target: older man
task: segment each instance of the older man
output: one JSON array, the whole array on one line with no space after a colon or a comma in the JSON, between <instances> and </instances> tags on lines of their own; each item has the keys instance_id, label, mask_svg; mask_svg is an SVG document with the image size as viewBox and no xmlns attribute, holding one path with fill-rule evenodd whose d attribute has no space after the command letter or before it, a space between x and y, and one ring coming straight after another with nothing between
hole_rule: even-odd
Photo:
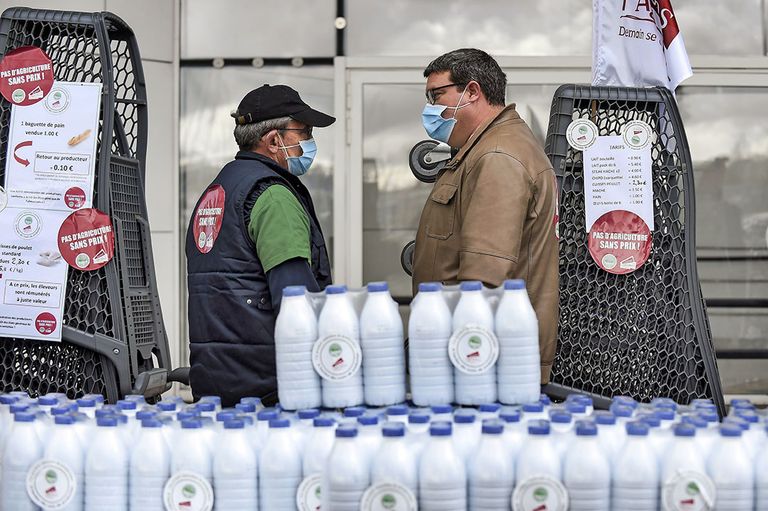
<instances>
[{"instance_id":1,"label":"older man","mask_svg":"<svg viewBox=\"0 0 768 511\"><path fill-rule=\"evenodd\" d=\"M331 283L330 265L323 236L309 192L298 178L310 169L316 151L312 127L328 127L336 119L309 107L292 88L284 85L265 85L247 93L232 116L235 120L234 137L240 149L234 160L226 164L198 201L187 232L186 247L189 300L188 305L190 348L190 383L195 397L211 394L221 396L223 406L232 406L243 396L258 396L269 405L276 400L274 325L284 286L303 285L310 291L321 290Z\"/></svg>"},{"instance_id":2,"label":"older man","mask_svg":"<svg viewBox=\"0 0 768 511\"><path fill-rule=\"evenodd\" d=\"M515 104L505 106L506 77L497 62L485 52L475 49L459 49L440 56L425 68L427 104L422 115L425 129L431 138L447 143L459 151L444 167L422 212L417 233L413 270L414 292L422 281L437 281L450 284L468 280L479 280L490 286L500 286L505 279L524 279L539 322L541 365L541 384L548 383L556 348L559 290L556 220L557 187L551 164L530 130L515 110Z\"/></svg>"}]
</instances>

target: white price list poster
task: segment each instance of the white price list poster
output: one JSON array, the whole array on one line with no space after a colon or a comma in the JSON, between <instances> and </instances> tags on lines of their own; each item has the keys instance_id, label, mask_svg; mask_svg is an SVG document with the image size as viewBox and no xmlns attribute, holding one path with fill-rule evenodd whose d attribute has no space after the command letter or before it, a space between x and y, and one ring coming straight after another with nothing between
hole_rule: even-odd
<instances>
[{"instance_id":1,"label":"white price list poster","mask_svg":"<svg viewBox=\"0 0 768 511\"><path fill-rule=\"evenodd\" d=\"M583 151L586 219L584 228L588 233L597 219L610 211L623 210L634 213L644 220L650 230L654 229L652 180L651 165L651 146L634 149L627 144L622 136L600 136L591 147Z\"/></svg>"},{"instance_id":2,"label":"white price list poster","mask_svg":"<svg viewBox=\"0 0 768 511\"><path fill-rule=\"evenodd\" d=\"M12 107L5 178L6 207L0 209L0 337L8 337L52 341L60 341L62 337L62 323L68 271L68 267L58 250L58 232L63 222L72 212L92 205L101 92L102 84L55 82L48 96L34 105Z\"/></svg>"}]
</instances>

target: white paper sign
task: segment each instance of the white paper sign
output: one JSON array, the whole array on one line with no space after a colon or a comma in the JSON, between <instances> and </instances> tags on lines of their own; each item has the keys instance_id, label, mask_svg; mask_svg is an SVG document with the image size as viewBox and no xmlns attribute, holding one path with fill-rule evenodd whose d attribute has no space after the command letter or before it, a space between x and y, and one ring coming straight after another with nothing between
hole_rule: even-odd
<instances>
[{"instance_id":1,"label":"white paper sign","mask_svg":"<svg viewBox=\"0 0 768 511\"><path fill-rule=\"evenodd\" d=\"M586 220L585 229L588 233L595 221L605 213L616 210L624 210L632 212L641 217L652 231L654 227L651 161L651 147L647 145L641 148L634 149L625 141L625 137L618 136L600 136L594 144L583 152L584 170Z\"/></svg>"},{"instance_id":2,"label":"white paper sign","mask_svg":"<svg viewBox=\"0 0 768 511\"><path fill-rule=\"evenodd\" d=\"M42 101L30 106L13 106L11 114L5 180L7 207L0 211L0 337L8 337L60 341L62 337L62 323L68 271L68 266L58 251L58 233L63 221L74 211L92 205L101 92L102 84L55 82L51 91Z\"/></svg>"},{"instance_id":3,"label":"white paper sign","mask_svg":"<svg viewBox=\"0 0 768 511\"><path fill-rule=\"evenodd\" d=\"M6 189L9 207L30 207L53 210L72 211L92 205L100 100L102 86L98 83L55 82L51 91L45 99L31 106L12 108L6 168Z\"/></svg>"}]
</instances>

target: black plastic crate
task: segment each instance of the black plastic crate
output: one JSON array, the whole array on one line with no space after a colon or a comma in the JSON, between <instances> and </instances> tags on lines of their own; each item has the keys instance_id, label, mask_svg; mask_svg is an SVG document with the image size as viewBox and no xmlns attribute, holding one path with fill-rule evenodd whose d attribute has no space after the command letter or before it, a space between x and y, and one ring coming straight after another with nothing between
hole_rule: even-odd
<instances>
[{"instance_id":1,"label":"black plastic crate","mask_svg":"<svg viewBox=\"0 0 768 511\"><path fill-rule=\"evenodd\" d=\"M627 88L563 85L556 91L552 105L545 150L553 164L560 189L560 307L558 349L547 393L560 397L576 391L590 393L604 406L613 395L628 395L645 402L656 396L670 397L679 403L687 403L694 398L713 398L722 416L724 406L707 313L702 297L696 266L694 180L689 147L674 96L665 88ZM655 227L650 258L642 267L630 274L614 275L600 269L589 254L585 226L585 202L581 152L570 147L566 139L566 128L576 118L589 119L597 125L600 135L619 135L622 125L633 120L642 120L656 128L656 139L652 147L652 165Z\"/></svg>"},{"instance_id":2,"label":"black plastic crate","mask_svg":"<svg viewBox=\"0 0 768 511\"><path fill-rule=\"evenodd\" d=\"M104 267L94 272L81 272L70 267L64 309L63 339L61 344L0 337L0 391L23 390L34 396L48 392L65 392L71 399L86 393L101 393L111 402L130 392L140 374L156 367L169 370L171 360L156 286L144 186L147 133L147 107L145 82L136 39L130 27L118 17L108 12L84 13L10 7L0 17L0 56L18 47L30 45L41 47L52 59L56 81L102 82L102 92L93 206L110 214L115 231L115 258ZM11 105L0 97L0 182L5 182L5 162Z\"/></svg>"}]
</instances>

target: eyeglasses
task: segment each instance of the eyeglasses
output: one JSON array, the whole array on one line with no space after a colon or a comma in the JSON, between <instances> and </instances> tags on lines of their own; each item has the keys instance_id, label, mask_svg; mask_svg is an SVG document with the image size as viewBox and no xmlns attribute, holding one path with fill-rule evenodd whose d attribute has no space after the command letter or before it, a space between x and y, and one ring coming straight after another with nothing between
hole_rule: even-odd
<instances>
[{"instance_id":1,"label":"eyeglasses","mask_svg":"<svg viewBox=\"0 0 768 511\"><path fill-rule=\"evenodd\" d=\"M452 86L465 86L467 83L450 83L445 85L429 89L425 92L426 98L430 105L434 105L436 101L435 92Z\"/></svg>"},{"instance_id":2,"label":"eyeglasses","mask_svg":"<svg viewBox=\"0 0 768 511\"><path fill-rule=\"evenodd\" d=\"M312 126L307 126L303 128L280 128L279 131L297 131L307 136L307 138L312 138L312 134L313 128Z\"/></svg>"}]
</instances>

